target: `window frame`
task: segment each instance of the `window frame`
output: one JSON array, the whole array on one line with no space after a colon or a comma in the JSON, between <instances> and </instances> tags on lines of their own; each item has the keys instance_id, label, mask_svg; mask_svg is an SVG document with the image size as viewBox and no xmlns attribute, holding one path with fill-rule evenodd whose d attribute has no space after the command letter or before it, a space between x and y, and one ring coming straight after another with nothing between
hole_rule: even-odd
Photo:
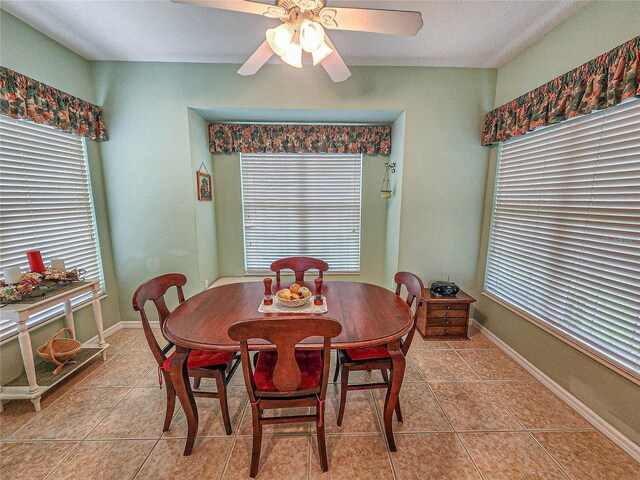
<instances>
[{"instance_id":1,"label":"window frame","mask_svg":"<svg viewBox=\"0 0 640 480\"><path fill-rule=\"evenodd\" d=\"M243 165L243 155L248 156L254 155L283 156L304 156L306 155L315 157L324 155L333 156L354 156L359 157L359 170L358 174L359 180L358 203L358 218L357 225L358 235L357 240L358 248L357 269L346 271L336 271L330 268L331 275L340 276L357 276L361 274L362 268L362 212L363 208L362 201L363 190L364 186L363 181L363 177L365 156L361 153L351 154L353 153L320 153L316 154L306 153L285 153L242 153L239 155L240 167L241 191L243 244L244 272L244 276L268 275L274 273L267 267L260 269L248 269L246 218L245 191ZM298 255L285 255L288 256L300 256Z\"/></svg>"},{"instance_id":2,"label":"window frame","mask_svg":"<svg viewBox=\"0 0 640 480\"><path fill-rule=\"evenodd\" d=\"M100 298L106 298L105 280L98 226L92 182L89 158L87 147L87 139L67 132L59 132L75 137L80 142L86 175L88 199L89 206L91 210L91 223L96 251L96 262L98 269L98 279L100 283ZM60 304L49 308L30 316L27 322L27 329L32 330L47 324L61 318L65 315L64 305ZM75 311L91 304L92 298L92 292L87 292L71 299L72 311ZM17 324L15 327L0 336L0 346L15 339L18 334ZM27 122L30 128L55 129L54 127L38 124L21 119L8 118L9 121L18 122ZM8 317L2 320L8 320Z\"/></svg>"},{"instance_id":3,"label":"window frame","mask_svg":"<svg viewBox=\"0 0 640 480\"><path fill-rule=\"evenodd\" d=\"M640 386L640 376L637 372L599 352L594 348L573 338L542 318L538 318L535 314L517 306L487 289L487 280L491 258L491 250L494 239L494 231L501 163L504 142L500 142L498 146L493 187L493 196L491 206L490 227L487 244L482 290L481 294L487 298L565 343L636 384ZM535 133L554 128L554 124L536 129ZM623 103L637 102L640 109L640 99L635 99ZM518 137L514 139L509 141L517 141L523 137ZM594 115L603 111L601 110L592 112Z\"/></svg>"}]
</instances>

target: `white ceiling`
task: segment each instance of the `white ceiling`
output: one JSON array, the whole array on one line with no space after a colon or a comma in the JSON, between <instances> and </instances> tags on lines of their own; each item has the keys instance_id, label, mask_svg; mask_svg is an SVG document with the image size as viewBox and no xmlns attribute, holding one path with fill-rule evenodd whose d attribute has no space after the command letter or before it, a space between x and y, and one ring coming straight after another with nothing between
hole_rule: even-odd
<instances>
[{"instance_id":1,"label":"white ceiling","mask_svg":"<svg viewBox=\"0 0 640 480\"><path fill-rule=\"evenodd\" d=\"M254 15L176 4L166 0L109 1L99 0L46 1L2 0L2 8L87 59L97 60L226 63L243 63L263 41L266 28L277 25L278 21ZM337 31L330 32L331 38L348 65L499 67L588 3L580 0L552 1L501 0L452 1L362 1L327 0L328 5L421 11L425 27L414 37L402 37L368 33Z\"/></svg>"}]
</instances>

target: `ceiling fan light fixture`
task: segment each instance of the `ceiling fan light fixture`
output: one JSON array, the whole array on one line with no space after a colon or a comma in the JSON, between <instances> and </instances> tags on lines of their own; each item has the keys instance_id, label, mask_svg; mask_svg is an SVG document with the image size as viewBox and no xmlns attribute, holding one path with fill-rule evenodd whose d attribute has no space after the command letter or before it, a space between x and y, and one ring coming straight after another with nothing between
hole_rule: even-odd
<instances>
[{"instance_id":1,"label":"ceiling fan light fixture","mask_svg":"<svg viewBox=\"0 0 640 480\"><path fill-rule=\"evenodd\" d=\"M287 54L289 48L292 42L295 32L295 30L293 26L287 23L285 23L275 28L267 29L266 34L266 39L269 45L276 55L281 56L281 57Z\"/></svg>"},{"instance_id":2,"label":"ceiling fan light fixture","mask_svg":"<svg viewBox=\"0 0 640 480\"><path fill-rule=\"evenodd\" d=\"M300 25L300 44L304 51L311 53L323 47L325 43L325 33L323 28L319 23L308 20L304 20Z\"/></svg>"},{"instance_id":3,"label":"ceiling fan light fixture","mask_svg":"<svg viewBox=\"0 0 640 480\"><path fill-rule=\"evenodd\" d=\"M329 56L334 50L324 41L321 47L312 52L313 66L317 65Z\"/></svg>"},{"instance_id":4,"label":"ceiling fan light fixture","mask_svg":"<svg viewBox=\"0 0 640 480\"><path fill-rule=\"evenodd\" d=\"M300 45L296 43L290 43L285 54L280 56L283 61L289 65L296 68L302 68L302 49Z\"/></svg>"}]
</instances>

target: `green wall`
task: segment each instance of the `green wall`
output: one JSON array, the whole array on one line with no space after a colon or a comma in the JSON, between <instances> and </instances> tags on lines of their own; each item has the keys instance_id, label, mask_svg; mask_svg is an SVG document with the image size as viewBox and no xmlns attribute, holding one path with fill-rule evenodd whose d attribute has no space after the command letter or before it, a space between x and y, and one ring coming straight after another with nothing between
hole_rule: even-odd
<instances>
[{"instance_id":1,"label":"green wall","mask_svg":"<svg viewBox=\"0 0 640 480\"><path fill-rule=\"evenodd\" d=\"M217 268L222 275L242 265L242 239L237 158L215 159L213 168L216 196L214 201L218 247L211 238L204 246L199 236L193 185L196 164L189 110L244 109L341 110L404 110L405 138L402 165L402 216L397 203L388 222L396 222L398 259L397 268L413 270L426 280L449 275L464 287L471 288L475 282L487 164L488 151L479 146L482 116L493 104L496 71L488 69L352 67L353 75L347 82L334 85L321 68L292 69L281 65L267 65L251 78L238 76L234 65L116 62L93 62L93 72L96 100L104 109L111 140L101 145L113 244L121 296L120 311L123 320L135 320L128 299L139 283L157 274L175 270L185 273L190 280L186 292L190 295L202 289L201 261L218 255ZM379 227L384 221L378 212L376 252L390 245ZM385 258L379 257L370 278L386 275ZM219 196L236 198L228 205L219 203ZM207 267L213 279L216 266ZM380 160L367 159L373 167ZM383 204L375 203L376 208L386 208Z\"/></svg>"},{"instance_id":2,"label":"green wall","mask_svg":"<svg viewBox=\"0 0 640 480\"><path fill-rule=\"evenodd\" d=\"M52 40L4 11L0 9L0 64L88 101L95 101L92 83L90 62ZM97 142L87 141L87 150L103 267L104 271L107 297L102 300L103 323L106 328L119 322L118 294L112 253L101 157ZM5 383L20 375L23 371L22 362L17 337L0 346L0 383ZM89 339L97 334L93 318L92 308L85 307L75 313L74 317L78 339L82 341ZM34 349L43 344L64 324L62 319L50 323L33 332L31 338Z\"/></svg>"},{"instance_id":3,"label":"green wall","mask_svg":"<svg viewBox=\"0 0 640 480\"><path fill-rule=\"evenodd\" d=\"M214 155L213 160L214 198L217 217L219 276L245 276L242 210L242 199L240 171L240 160L238 156ZM381 285L386 284L384 264L386 241L386 202L380 198L380 187L384 173L387 157L365 157L363 158L361 232L361 271L359 276L339 275L326 277L338 280L354 280Z\"/></svg>"},{"instance_id":4,"label":"green wall","mask_svg":"<svg viewBox=\"0 0 640 480\"><path fill-rule=\"evenodd\" d=\"M162 272L181 271L189 276L188 295L199 291L209 281L242 265L242 232L240 220L237 159L219 157L213 163L206 147L206 120L193 109L240 108L323 110L398 110L404 112L395 120L392 158L398 168L392 179L394 197L386 203L386 218L382 219L382 203L373 203L374 252L385 250L368 276L388 282L397 269L413 270L426 281L449 276L478 297L475 317L521 354L634 441L640 441L640 420L634 407L640 404L638 387L481 295L495 175L496 150L479 147L483 113L520 95L637 35L640 16L639 2L593 2L498 70L441 68L352 67L353 77L343 84L333 84L319 67L296 70L279 65L267 65L254 77L239 77L233 65L114 62L89 62L0 10L0 63L104 107L110 141L100 144L87 142L108 296L102 303L106 326L136 318L130 306L130 297L139 283ZM194 173L202 162L214 173L216 196L215 202L197 202ZM0 347L2 383L7 382L22 369L16 341ZM76 315L81 340L95 334L89 310ZM34 346L41 343L60 326L60 320L34 333ZM367 159L367 167L372 167L370 201L381 160Z\"/></svg>"},{"instance_id":5,"label":"green wall","mask_svg":"<svg viewBox=\"0 0 640 480\"><path fill-rule=\"evenodd\" d=\"M477 281L475 318L533 364L633 441L640 444L640 416L637 409L640 404L640 387L486 297L480 294L483 285L496 170L497 148L492 148L484 213L483 231ZM592 2L515 58L498 70L495 107L499 106L514 98L527 92L634 37L640 33L640 2Z\"/></svg>"},{"instance_id":6,"label":"green wall","mask_svg":"<svg viewBox=\"0 0 640 480\"><path fill-rule=\"evenodd\" d=\"M216 213L213 201L193 201L195 219L196 235L196 243L198 262L199 284L204 288L215 281L220 276L218 264L219 254L217 246L218 245ZM191 162L191 168L193 172L202 170L211 174L213 170L211 155L208 148L208 121L189 108L188 117L190 138ZM194 199L198 199L197 185L194 177L192 184Z\"/></svg>"}]
</instances>

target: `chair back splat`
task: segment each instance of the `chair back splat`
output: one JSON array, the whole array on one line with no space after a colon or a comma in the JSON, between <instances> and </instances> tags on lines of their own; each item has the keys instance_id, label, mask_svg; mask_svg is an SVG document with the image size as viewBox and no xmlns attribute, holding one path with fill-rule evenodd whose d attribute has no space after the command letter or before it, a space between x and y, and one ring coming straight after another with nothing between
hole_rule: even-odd
<instances>
[{"instance_id":1,"label":"chair back splat","mask_svg":"<svg viewBox=\"0 0 640 480\"><path fill-rule=\"evenodd\" d=\"M249 475L253 478L258 474L262 436L262 425L269 424L312 422L316 424L318 451L321 469L324 473L328 468L324 422L324 405L327 389L330 357L331 339L341 334L342 326L334 319L319 317L288 317L275 319L265 318L252 319L234 324L228 330L229 338L240 342L243 370L251 407L253 428L253 441ZM315 414L296 415L273 417L265 417L263 411L268 410L300 407L315 407ZM249 347L248 340L261 339L270 343L277 350L259 350L254 372L249 356ZM305 338L315 337L322 341L322 350L310 348L296 348Z\"/></svg>"},{"instance_id":2,"label":"chair back splat","mask_svg":"<svg viewBox=\"0 0 640 480\"><path fill-rule=\"evenodd\" d=\"M146 303L150 300L155 306L157 311L160 327L161 329L170 313L165 301L165 295L170 288L175 287L177 291L177 295L179 303L183 303L185 299L182 287L187 283L187 279L185 275L177 273L171 273L156 277L140 285L134 293L132 302L134 310L139 312L141 316L141 320L145 337L155 359L161 367L166 360L166 355L167 347L163 348L160 347L152 330L144 308Z\"/></svg>"},{"instance_id":3,"label":"chair back splat","mask_svg":"<svg viewBox=\"0 0 640 480\"><path fill-rule=\"evenodd\" d=\"M229 328L229 337L240 342L244 375L250 397L255 401L258 394L283 397L315 393L320 393L322 399L326 395L331 339L340 334L342 327L337 321L328 318L292 317L278 319L255 319L236 323ZM276 391L262 391L256 386L252 364L249 358L248 339L263 339L274 345L276 349L276 361L272 380ZM307 337L322 337L323 343L322 353L323 365L319 384L312 386L303 386L302 375L296 356L296 345Z\"/></svg>"},{"instance_id":4,"label":"chair back splat","mask_svg":"<svg viewBox=\"0 0 640 480\"><path fill-rule=\"evenodd\" d=\"M276 272L276 281L280 283L280 271L284 269L289 269L295 272L295 282L303 282L305 272L311 269L317 269L319 278L323 278L323 272L328 271L329 267L328 263L320 259L309 257L289 257L277 260L272 263L270 267L271 271Z\"/></svg>"},{"instance_id":5,"label":"chair back splat","mask_svg":"<svg viewBox=\"0 0 640 480\"><path fill-rule=\"evenodd\" d=\"M403 354L406 356L408 352L415 333L417 318L419 314L420 307L423 305L425 293L424 285L421 279L416 275L412 273L403 271L396 273L394 279L396 286L396 295L400 296L402 287L403 285L407 291L407 296L405 301L409 308L413 308L413 303L417 301L413 318L413 324L411 329L404 341L402 345Z\"/></svg>"}]
</instances>

